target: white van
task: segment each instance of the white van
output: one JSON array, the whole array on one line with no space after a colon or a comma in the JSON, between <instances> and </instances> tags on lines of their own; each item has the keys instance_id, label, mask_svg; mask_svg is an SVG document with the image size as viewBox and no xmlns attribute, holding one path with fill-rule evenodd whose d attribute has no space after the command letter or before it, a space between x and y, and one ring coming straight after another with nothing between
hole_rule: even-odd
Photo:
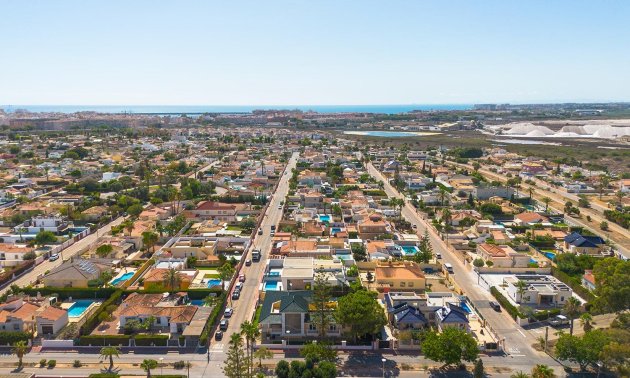
<instances>
[{"instance_id":1,"label":"white van","mask_svg":"<svg viewBox=\"0 0 630 378\"><path fill-rule=\"evenodd\" d=\"M446 263L445 262L444 267L448 273L452 274L454 273L453 268L453 267L450 263Z\"/></svg>"}]
</instances>

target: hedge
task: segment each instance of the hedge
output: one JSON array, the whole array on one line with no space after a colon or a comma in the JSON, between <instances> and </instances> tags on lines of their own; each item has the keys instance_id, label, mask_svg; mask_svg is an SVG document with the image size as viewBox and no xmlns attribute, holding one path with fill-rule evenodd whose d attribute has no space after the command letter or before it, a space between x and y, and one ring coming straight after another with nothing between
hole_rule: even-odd
<instances>
[{"instance_id":1,"label":"hedge","mask_svg":"<svg viewBox=\"0 0 630 378\"><path fill-rule=\"evenodd\" d=\"M193 289L187 290L188 297L192 300L196 300L205 299L208 295L212 294L216 294L217 296L221 295L223 291L220 286L215 288L209 289Z\"/></svg>"},{"instance_id":2,"label":"hedge","mask_svg":"<svg viewBox=\"0 0 630 378\"><path fill-rule=\"evenodd\" d=\"M39 293L43 296L48 296L52 294L58 294L60 300L64 300L71 297L74 299L93 299L97 298L102 299L109 298L116 292L117 288L86 288L72 287L74 288L66 287L44 287L40 288L27 287L20 289L24 293L35 297Z\"/></svg>"},{"instance_id":3,"label":"hedge","mask_svg":"<svg viewBox=\"0 0 630 378\"><path fill-rule=\"evenodd\" d=\"M145 335L141 334L134 337L136 346L152 346L153 343L156 346L167 346L168 338L169 340L169 335L151 335L149 334Z\"/></svg>"},{"instance_id":4,"label":"hedge","mask_svg":"<svg viewBox=\"0 0 630 378\"><path fill-rule=\"evenodd\" d=\"M107 300L103 302L93 314L86 321L83 325L80 330L80 335L88 335L97 327L100 322L98 317L100 313L105 312L108 306L116 304L121 297L123 293L123 291L119 289L115 289L114 293Z\"/></svg>"},{"instance_id":5,"label":"hedge","mask_svg":"<svg viewBox=\"0 0 630 378\"><path fill-rule=\"evenodd\" d=\"M149 259L138 269L130 279L126 281L120 286L122 289L126 289L131 285L138 280L141 275L150 267L152 266L155 261L153 259Z\"/></svg>"},{"instance_id":6,"label":"hedge","mask_svg":"<svg viewBox=\"0 0 630 378\"><path fill-rule=\"evenodd\" d=\"M202 333L200 336L200 341L202 344L206 342L208 338L208 335L212 328L216 325L217 321L220 317L224 307L225 301L227 296L224 291L219 297L219 301L212 310L210 315L207 320L206 324Z\"/></svg>"},{"instance_id":7,"label":"hedge","mask_svg":"<svg viewBox=\"0 0 630 378\"><path fill-rule=\"evenodd\" d=\"M2 345L13 344L19 341L27 341L32 339L32 334L26 332L16 331L2 331L0 334L0 344Z\"/></svg>"},{"instance_id":8,"label":"hedge","mask_svg":"<svg viewBox=\"0 0 630 378\"><path fill-rule=\"evenodd\" d=\"M81 336L79 340L79 346L88 346L90 345L95 346L115 345L113 346L129 346L130 336L126 335L87 335L85 336Z\"/></svg>"},{"instance_id":9,"label":"hedge","mask_svg":"<svg viewBox=\"0 0 630 378\"><path fill-rule=\"evenodd\" d=\"M512 318L516 320L517 317L523 318L524 317L516 307L506 298L499 291L494 285L490 289L491 293L497 300L501 305L509 313Z\"/></svg>"},{"instance_id":10,"label":"hedge","mask_svg":"<svg viewBox=\"0 0 630 378\"><path fill-rule=\"evenodd\" d=\"M588 302L592 302L595 300L595 296L587 289L582 285L580 280L576 278L569 275L556 267L552 267L551 272L553 276L566 284L577 294Z\"/></svg>"}]
</instances>

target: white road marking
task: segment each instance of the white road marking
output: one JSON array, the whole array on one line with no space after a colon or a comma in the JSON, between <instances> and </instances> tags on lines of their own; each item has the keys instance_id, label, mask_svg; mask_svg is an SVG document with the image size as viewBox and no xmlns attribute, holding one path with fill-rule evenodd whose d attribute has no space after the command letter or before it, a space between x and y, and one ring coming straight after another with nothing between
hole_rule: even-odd
<instances>
[{"instance_id":1,"label":"white road marking","mask_svg":"<svg viewBox=\"0 0 630 378\"><path fill-rule=\"evenodd\" d=\"M524 337L526 337L526 335L519 329L516 330Z\"/></svg>"}]
</instances>

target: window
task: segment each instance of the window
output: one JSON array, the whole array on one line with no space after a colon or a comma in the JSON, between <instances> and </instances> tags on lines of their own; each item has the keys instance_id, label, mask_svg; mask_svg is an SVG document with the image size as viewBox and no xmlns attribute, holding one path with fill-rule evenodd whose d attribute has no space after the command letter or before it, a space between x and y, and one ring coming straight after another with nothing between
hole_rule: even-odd
<instances>
[{"instance_id":1,"label":"window","mask_svg":"<svg viewBox=\"0 0 630 378\"><path fill-rule=\"evenodd\" d=\"M400 282L400 287L406 287L406 283L404 282Z\"/></svg>"},{"instance_id":2,"label":"window","mask_svg":"<svg viewBox=\"0 0 630 378\"><path fill-rule=\"evenodd\" d=\"M333 324L335 323L329 325L329 331L334 332L338 331L337 330L337 324Z\"/></svg>"},{"instance_id":3,"label":"window","mask_svg":"<svg viewBox=\"0 0 630 378\"><path fill-rule=\"evenodd\" d=\"M562 303L564 301L564 297L562 296L560 300Z\"/></svg>"},{"instance_id":4,"label":"window","mask_svg":"<svg viewBox=\"0 0 630 378\"><path fill-rule=\"evenodd\" d=\"M309 331L316 331L317 329L316 325L311 323L310 325L309 323Z\"/></svg>"},{"instance_id":5,"label":"window","mask_svg":"<svg viewBox=\"0 0 630 378\"><path fill-rule=\"evenodd\" d=\"M20 325L18 324L14 324L13 327L14 330L18 331L20 329Z\"/></svg>"},{"instance_id":6,"label":"window","mask_svg":"<svg viewBox=\"0 0 630 378\"><path fill-rule=\"evenodd\" d=\"M413 287L414 285L414 283L413 282L409 282L408 285L408 287Z\"/></svg>"}]
</instances>

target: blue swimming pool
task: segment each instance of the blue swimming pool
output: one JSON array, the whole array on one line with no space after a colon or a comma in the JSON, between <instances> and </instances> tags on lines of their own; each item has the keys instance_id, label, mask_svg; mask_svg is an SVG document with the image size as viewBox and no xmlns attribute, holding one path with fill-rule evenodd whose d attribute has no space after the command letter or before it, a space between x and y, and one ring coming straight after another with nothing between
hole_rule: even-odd
<instances>
[{"instance_id":1,"label":"blue swimming pool","mask_svg":"<svg viewBox=\"0 0 630 378\"><path fill-rule=\"evenodd\" d=\"M537 261L532 258L530 258L529 262L532 263L537 263Z\"/></svg>"},{"instance_id":2,"label":"blue swimming pool","mask_svg":"<svg viewBox=\"0 0 630 378\"><path fill-rule=\"evenodd\" d=\"M78 300L73 303L68 309L68 316L71 317L79 317L89 308L92 303L97 302L93 300L87 300L83 299L85 300Z\"/></svg>"},{"instance_id":3,"label":"blue swimming pool","mask_svg":"<svg viewBox=\"0 0 630 378\"><path fill-rule=\"evenodd\" d=\"M281 269L273 268L269 270L268 275L269 276L273 276L275 277L280 276L281 272Z\"/></svg>"},{"instance_id":4,"label":"blue swimming pool","mask_svg":"<svg viewBox=\"0 0 630 378\"><path fill-rule=\"evenodd\" d=\"M466 302L461 302L460 305L460 307L464 309L464 310L470 314L471 312L472 314L472 311Z\"/></svg>"},{"instance_id":5,"label":"blue swimming pool","mask_svg":"<svg viewBox=\"0 0 630 378\"><path fill-rule=\"evenodd\" d=\"M555 253L547 251L542 251L540 252L548 258L549 259L553 261L556 255Z\"/></svg>"},{"instance_id":6,"label":"blue swimming pool","mask_svg":"<svg viewBox=\"0 0 630 378\"><path fill-rule=\"evenodd\" d=\"M267 281L269 282L265 282L264 289L266 291L278 291L278 282L274 281Z\"/></svg>"},{"instance_id":7,"label":"blue swimming pool","mask_svg":"<svg viewBox=\"0 0 630 378\"><path fill-rule=\"evenodd\" d=\"M330 215L320 215L318 216L321 222L329 223L331 219Z\"/></svg>"},{"instance_id":8,"label":"blue swimming pool","mask_svg":"<svg viewBox=\"0 0 630 378\"><path fill-rule=\"evenodd\" d=\"M333 235L342 231L342 228L338 227L332 227L331 230L331 234L333 234Z\"/></svg>"},{"instance_id":9,"label":"blue swimming pool","mask_svg":"<svg viewBox=\"0 0 630 378\"><path fill-rule=\"evenodd\" d=\"M116 278L111 281L111 285L116 286L119 284L128 280L134 275L134 272L128 272L119 277Z\"/></svg>"},{"instance_id":10,"label":"blue swimming pool","mask_svg":"<svg viewBox=\"0 0 630 378\"><path fill-rule=\"evenodd\" d=\"M413 255L417 253L419 249L415 246L401 246L402 249L405 255Z\"/></svg>"},{"instance_id":11,"label":"blue swimming pool","mask_svg":"<svg viewBox=\"0 0 630 378\"><path fill-rule=\"evenodd\" d=\"M217 286L221 286L222 285L222 281L219 279L209 279L207 282L207 287L209 288Z\"/></svg>"},{"instance_id":12,"label":"blue swimming pool","mask_svg":"<svg viewBox=\"0 0 630 378\"><path fill-rule=\"evenodd\" d=\"M192 300L190 301L192 305L201 306L205 305L203 300Z\"/></svg>"}]
</instances>

